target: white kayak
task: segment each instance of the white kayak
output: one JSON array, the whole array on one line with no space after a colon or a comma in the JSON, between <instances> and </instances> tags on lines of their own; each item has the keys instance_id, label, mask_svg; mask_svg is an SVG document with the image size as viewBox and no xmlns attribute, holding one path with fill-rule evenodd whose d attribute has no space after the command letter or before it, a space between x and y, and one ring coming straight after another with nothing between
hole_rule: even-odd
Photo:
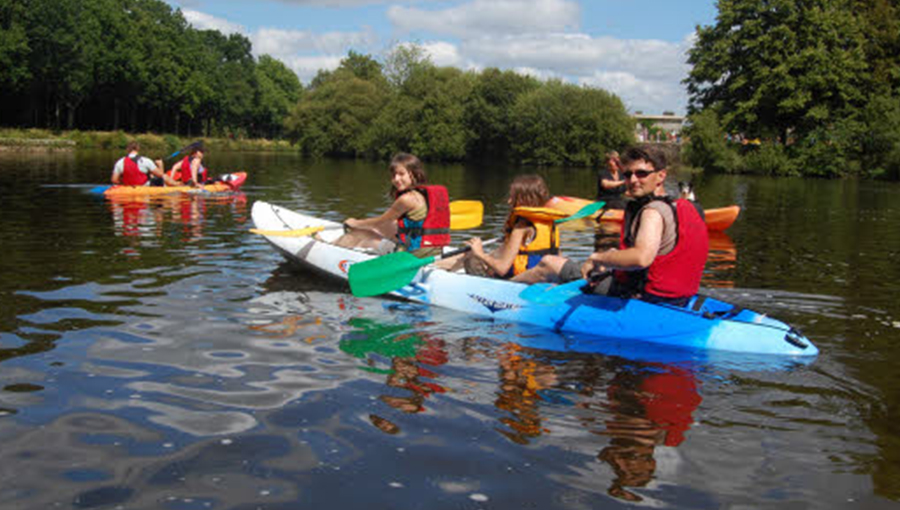
<instances>
[{"instance_id":1,"label":"white kayak","mask_svg":"<svg viewBox=\"0 0 900 510\"><path fill-rule=\"evenodd\" d=\"M521 298L520 294L527 288L526 284L451 272L427 266L419 270L412 283L390 294L399 298L506 321L522 323L590 337L600 341L640 341L697 349L794 356L815 356L819 351L807 338L786 324L761 314L711 298L695 299L685 307L651 304L642 301L581 294L551 306L539 304ZM343 234L342 224L292 211L258 200L251 211L254 224L263 232L266 240L286 258L316 272L347 280L349 265L372 259L375 255L364 251L339 247L329 243ZM277 233L311 228L323 228L314 236L284 236Z\"/></svg>"}]
</instances>

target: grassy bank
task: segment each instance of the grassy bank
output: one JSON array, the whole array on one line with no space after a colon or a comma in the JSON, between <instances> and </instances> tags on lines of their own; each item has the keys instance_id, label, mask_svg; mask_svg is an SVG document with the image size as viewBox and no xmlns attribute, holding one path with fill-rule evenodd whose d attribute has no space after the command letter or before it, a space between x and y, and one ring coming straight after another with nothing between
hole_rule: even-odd
<instances>
[{"instance_id":1,"label":"grassy bank","mask_svg":"<svg viewBox=\"0 0 900 510\"><path fill-rule=\"evenodd\" d=\"M297 149L284 140L208 138L187 138L170 135L162 135L150 133L131 134L120 131L109 132L99 131L68 131L56 132L38 129L0 129L0 146L25 148L30 147L71 147L72 141L78 149L97 149L124 150L130 140L135 139L141 144L143 152L173 152L197 140L202 140L210 151L230 151L295 152Z\"/></svg>"}]
</instances>

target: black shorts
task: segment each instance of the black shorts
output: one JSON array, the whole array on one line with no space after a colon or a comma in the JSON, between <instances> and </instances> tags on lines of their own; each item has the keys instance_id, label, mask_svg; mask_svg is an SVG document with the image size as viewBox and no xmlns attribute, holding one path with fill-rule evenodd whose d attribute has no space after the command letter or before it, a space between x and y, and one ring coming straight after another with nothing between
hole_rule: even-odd
<instances>
[{"instance_id":1,"label":"black shorts","mask_svg":"<svg viewBox=\"0 0 900 510\"><path fill-rule=\"evenodd\" d=\"M581 269L581 265L571 260L567 260L561 269L558 277L561 283L565 283L577 280L582 279ZM608 295L609 291L614 278L606 276L593 286L593 293L595 294Z\"/></svg>"}]
</instances>

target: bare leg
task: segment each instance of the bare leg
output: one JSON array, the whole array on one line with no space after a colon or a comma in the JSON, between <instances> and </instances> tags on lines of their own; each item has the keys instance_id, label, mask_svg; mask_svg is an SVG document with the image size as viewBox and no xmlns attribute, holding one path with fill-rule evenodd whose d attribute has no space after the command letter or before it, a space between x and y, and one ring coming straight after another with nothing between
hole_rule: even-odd
<instances>
[{"instance_id":1,"label":"bare leg","mask_svg":"<svg viewBox=\"0 0 900 510\"><path fill-rule=\"evenodd\" d=\"M370 230L355 229L345 234L336 240L333 244L341 247L354 248L378 248L384 238L380 235Z\"/></svg>"},{"instance_id":2,"label":"bare leg","mask_svg":"<svg viewBox=\"0 0 900 510\"><path fill-rule=\"evenodd\" d=\"M562 268L569 259L556 255L545 255L538 265L512 278L512 281L527 283L554 282L558 281L558 276Z\"/></svg>"}]
</instances>

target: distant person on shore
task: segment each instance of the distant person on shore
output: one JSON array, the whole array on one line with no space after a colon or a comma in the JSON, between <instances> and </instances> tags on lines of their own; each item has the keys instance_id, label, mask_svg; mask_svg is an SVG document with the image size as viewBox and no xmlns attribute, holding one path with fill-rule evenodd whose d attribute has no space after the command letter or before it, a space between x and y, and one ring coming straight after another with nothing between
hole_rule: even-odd
<instances>
[{"instance_id":1,"label":"distant person on shore","mask_svg":"<svg viewBox=\"0 0 900 510\"><path fill-rule=\"evenodd\" d=\"M178 183L165 176L162 160L153 161L148 158L139 155L140 147L138 141L130 141L126 147L127 155L116 162L111 177L111 182L118 185L135 186L143 186L148 185L152 186L175 185Z\"/></svg>"},{"instance_id":2,"label":"distant person on shore","mask_svg":"<svg viewBox=\"0 0 900 510\"><path fill-rule=\"evenodd\" d=\"M448 192L444 186L427 184L427 178L423 164L416 156L406 153L398 153L392 159L390 166L393 203L381 216L363 219L349 218L343 222L348 232L334 242L337 246L369 248L382 255L394 251L407 251L418 257L426 257L440 254L442 247L450 244L450 217Z\"/></svg>"},{"instance_id":3,"label":"distant person on shore","mask_svg":"<svg viewBox=\"0 0 900 510\"><path fill-rule=\"evenodd\" d=\"M536 174L517 176L510 185L507 202L511 209L505 223L503 244L489 253L484 252L481 238L473 238L465 243L472 247L469 253L439 262L436 266L453 271L463 266L468 274L508 279L516 276L537 265L544 255L559 253L559 233L553 221L567 216L557 210L542 207L550 198L550 192L544 180Z\"/></svg>"},{"instance_id":4,"label":"distant person on shore","mask_svg":"<svg viewBox=\"0 0 900 510\"><path fill-rule=\"evenodd\" d=\"M187 185L196 187L201 186L207 183L209 179L207 170L202 163L205 151L204 145L197 145L191 148L190 154L177 163L170 169L169 176L173 179Z\"/></svg>"},{"instance_id":5,"label":"distant person on shore","mask_svg":"<svg viewBox=\"0 0 900 510\"><path fill-rule=\"evenodd\" d=\"M621 163L618 152L611 151L606 154L605 167L598 173L597 194L597 200L606 202L606 208L613 209L625 209L625 200L623 195L626 191L626 181L622 176L621 167Z\"/></svg>"},{"instance_id":6,"label":"distant person on shore","mask_svg":"<svg viewBox=\"0 0 900 510\"><path fill-rule=\"evenodd\" d=\"M699 206L687 200L681 199L674 200L667 196L664 185L667 174L667 167L664 155L651 148L636 147L628 150L623 157L623 176L627 184L628 194L633 200L627 205L618 249L595 251L582 265L562 256L546 255L537 267L518 276L515 280L531 283L546 281L573 281L583 278L592 280L593 292L623 298L635 298L654 303L666 303L682 307L697 292L708 255L708 237L707 228L699 212ZM613 276L600 279L599 275Z\"/></svg>"}]
</instances>

